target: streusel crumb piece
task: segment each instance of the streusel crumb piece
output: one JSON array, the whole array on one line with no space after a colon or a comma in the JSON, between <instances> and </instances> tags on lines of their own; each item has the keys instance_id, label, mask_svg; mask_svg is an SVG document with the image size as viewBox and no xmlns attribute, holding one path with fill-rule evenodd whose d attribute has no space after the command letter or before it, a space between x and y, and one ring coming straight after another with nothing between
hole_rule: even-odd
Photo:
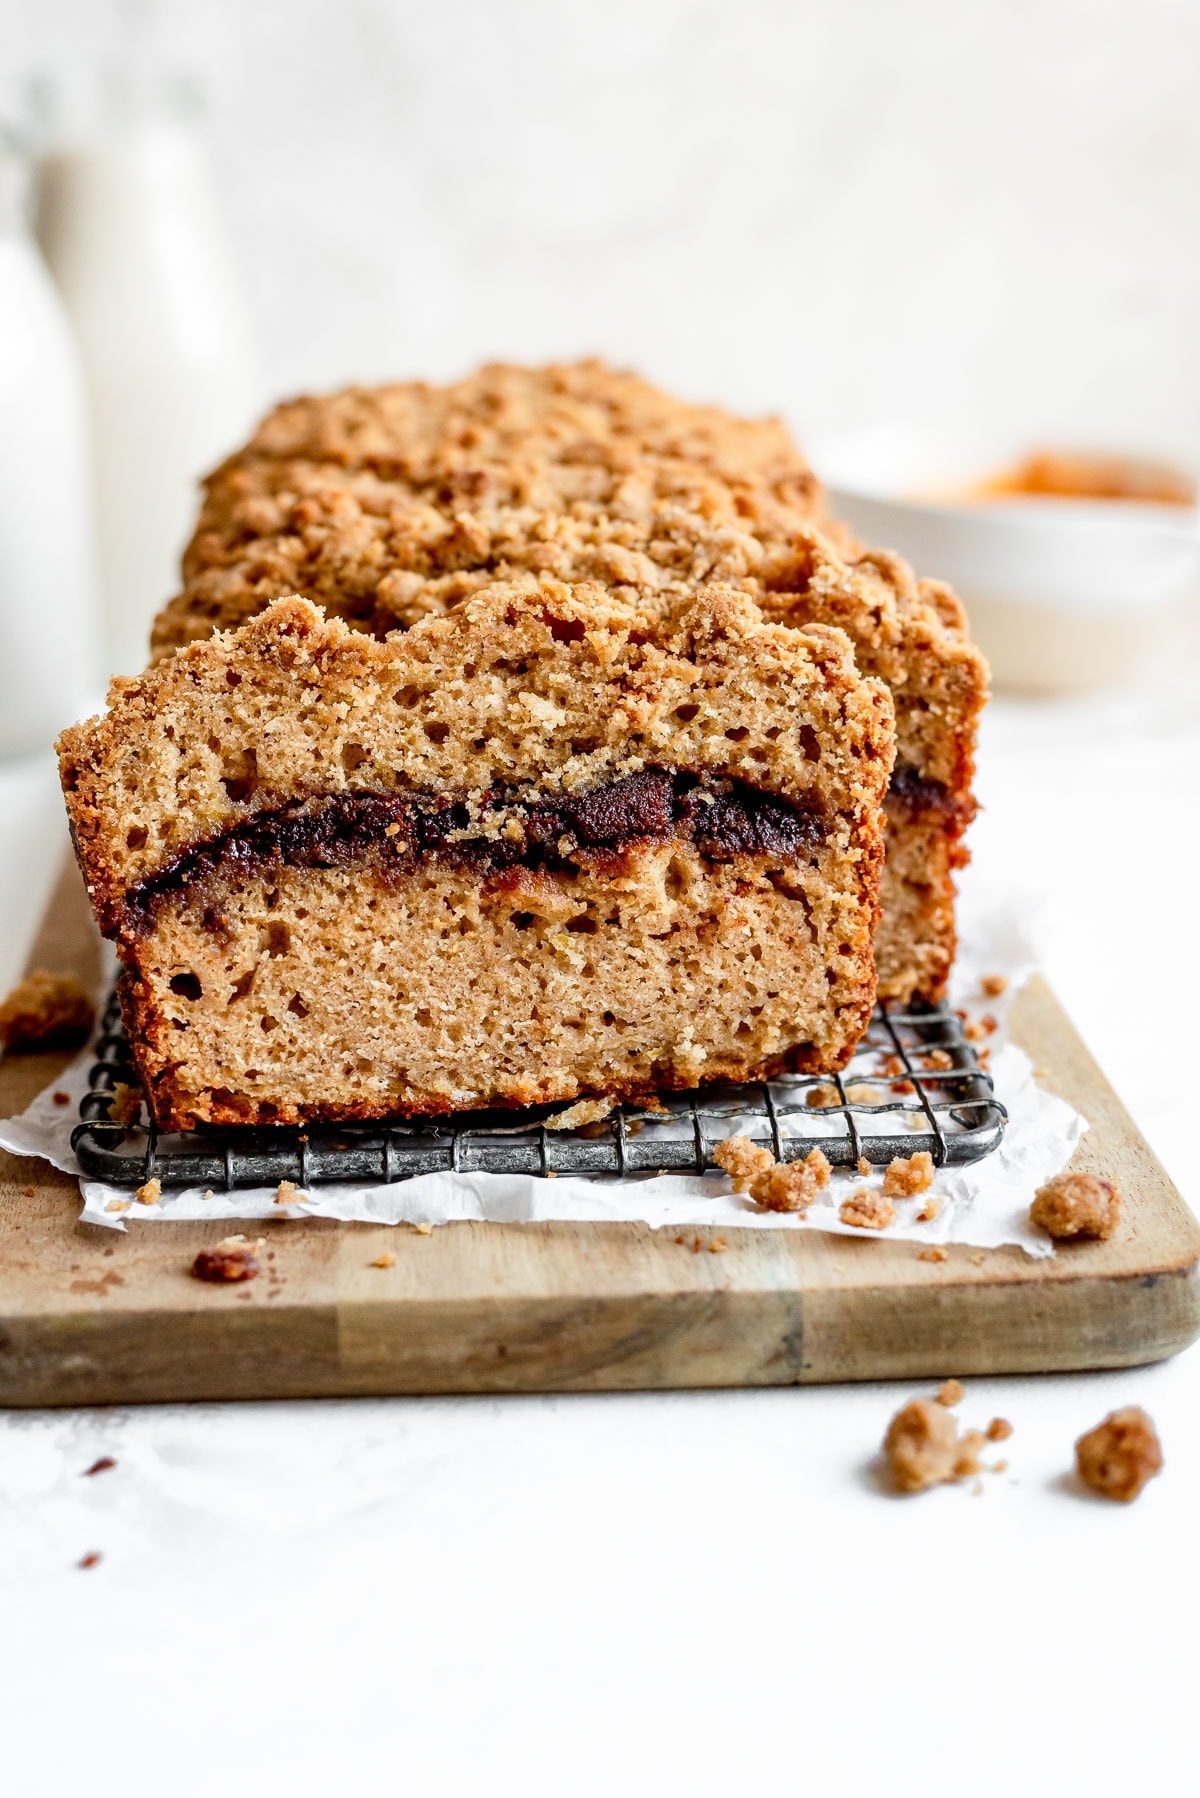
<instances>
[{"instance_id":1,"label":"streusel crumb piece","mask_svg":"<svg viewBox=\"0 0 1200 1798\"><path fill-rule=\"evenodd\" d=\"M111 1121L130 1127L136 1125L140 1117L143 1098L142 1088L117 1080L112 1090L112 1098L108 1114Z\"/></svg>"},{"instance_id":2,"label":"streusel crumb piece","mask_svg":"<svg viewBox=\"0 0 1200 1798\"><path fill-rule=\"evenodd\" d=\"M915 1492L955 1479L959 1451L957 1423L949 1411L927 1400L914 1399L900 1409L891 1420L883 1445L889 1461L894 1484L900 1491Z\"/></svg>"},{"instance_id":3,"label":"streusel crumb piece","mask_svg":"<svg viewBox=\"0 0 1200 1798\"><path fill-rule=\"evenodd\" d=\"M753 1201L766 1210L789 1213L804 1212L828 1183L830 1176L830 1164L820 1149L815 1149L802 1161L772 1165L769 1169L756 1175L750 1183L749 1192Z\"/></svg>"},{"instance_id":4,"label":"streusel crumb piece","mask_svg":"<svg viewBox=\"0 0 1200 1798\"><path fill-rule=\"evenodd\" d=\"M959 1380L952 1378L943 1382L937 1393L937 1403L947 1407L953 1407L960 1403L964 1395L964 1388Z\"/></svg>"},{"instance_id":5,"label":"streusel crumb piece","mask_svg":"<svg viewBox=\"0 0 1200 1798\"><path fill-rule=\"evenodd\" d=\"M943 1247L936 1245L924 1249L919 1252L917 1258L925 1262L938 1263L945 1262L948 1258L948 1253Z\"/></svg>"},{"instance_id":6,"label":"streusel crumb piece","mask_svg":"<svg viewBox=\"0 0 1200 1798\"><path fill-rule=\"evenodd\" d=\"M72 976L55 975L38 967L14 988L0 1004L0 1049L23 1050L79 1046L88 1038L94 1019L94 1006L82 984Z\"/></svg>"},{"instance_id":7,"label":"streusel crumb piece","mask_svg":"<svg viewBox=\"0 0 1200 1798\"><path fill-rule=\"evenodd\" d=\"M386 1269L393 1267L396 1262L395 1252L385 1251L373 1258L370 1264L373 1268Z\"/></svg>"},{"instance_id":8,"label":"streusel crumb piece","mask_svg":"<svg viewBox=\"0 0 1200 1798\"><path fill-rule=\"evenodd\" d=\"M1000 1417L996 1417L989 1423L986 1433L988 1441L993 1442L1007 1440L1013 1434L1013 1427L1007 1419Z\"/></svg>"},{"instance_id":9,"label":"streusel crumb piece","mask_svg":"<svg viewBox=\"0 0 1200 1798\"><path fill-rule=\"evenodd\" d=\"M749 1191L753 1178L776 1165L770 1149L743 1135L736 1135L716 1145L713 1152L713 1159L732 1179L734 1192L741 1193Z\"/></svg>"},{"instance_id":10,"label":"streusel crumb piece","mask_svg":"<svg viewBox=\"0 0 1200 1798\"><path fill-rule=\"evenodd\" d=\"M927 1190L932 1184L934 1173L932 1158L929 1152L921 1151L908 1158L897 1157L891 1161L885 1173L882 1192L888 1197L910 1197Z\"/></svg>"},{"instance_id":11,"label":"streusel crumb piece","mask_svg":"<svg viewBox=\"0 0 1200 1798\"><path fill-rule=\"evenodd\" d=\"M162 1194L161 1182L156 1178L151 1178L137 1189L135 1195L138 1202L148 1206L158 1203Z\"/></svg>"},{"instance_id":12,"label":"streusel crumb piece","mask_svg":"<svg viewBox=\"0 0 1200 1798\"><path fill-rule=\"evenodd\" d=\"M1006 991L1008 983L1006 977L999 975L987 975L982 978L980 983L982 992L989 997L998 997Z\"/></svg>"},{"instance_id":13,"label":"streusel crumb piece","mask_svg":"<svg viewBox=\"0 0 1200 1798\"><path fill-rule=\"evenodd\" d=\"M981 1470L980 1455L987 1438L978 1430L965 1430L960 1437L956 1420L939 1392L939 1403L916 1398L901 1408L891 1420L883 1445L897 1490L912 1492L978 1475ZM959 1384L955 1380L944 1384L942 1392Z\"/></svg>"},{"instance_id":14,"label":"streusel crumb piece","mask_svg":"<svg viewBox=\"0 0 1200 1798\"><path fill-rule=\"evenodd\" d=\"M839 1208L839 1219L845 1224L865 1229L882 1230L892 1227L896 1220L895 1210L890 1200L881 1193L864 1188L844 1200Z\"/></svg>"},{"instance_id":15,"label":"streusel crumb piece","mask_svg":"<svg viewBox=\"0 0 1200 1798\"><path fill-rule=\"evenodd\" d=\"M812 1089L806 1094L805 1103L809 1108L818 1109L826 1109L838 1106L841 1102L836 1089L828 1086L819 1086Z\"/></svg>"},{"instance_id":16,"label":"streusel crumb piece","mask_svg":"<svg viewBox=\"0 0 1200 1798\"><path fill-rule=\"evenodd\" d=\"M1039 1188L1030 1209L1030 1220L1059 1241L1076 1238L1106 1240L1113 1235L1120 1218L1121 1198L1115 1183L1093 1174L1061 1174Z\"/></svg>"},{"instance_id":17,"label":"streusel crumb piece","mask_svg":"<svg viewBox=\"0 0 1200 1798\"><path fill-rule=\"evenodd\" d=\"M1078 1472L1085 1484L1099 1495L1121 1502L1130 1502L1137 1497L1146 1483L1161 1471L1163 1464L1161 1445L1151 1419L1141 1407L1131 1406L1114 1411L1098 1426L1078 1439L1075 1446Z\"/></svg>"}]
</instances>

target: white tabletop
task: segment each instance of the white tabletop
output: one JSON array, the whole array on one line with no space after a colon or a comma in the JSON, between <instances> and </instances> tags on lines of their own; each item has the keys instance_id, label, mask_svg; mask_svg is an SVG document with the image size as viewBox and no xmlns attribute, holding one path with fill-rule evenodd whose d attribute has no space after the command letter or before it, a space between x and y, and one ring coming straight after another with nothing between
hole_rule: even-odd
<instances>
[{"instance_id":1,"label":"white tabletop","mask_svg":"<svg viewBox=\"0 0 1200 1798\"><path fill-rule=\"evenodd\" d=\"M884 1493L873 1460L889 1415L917 1385L661 1395L221 1405L7 1415L0 1422L0 1776L13 1794L372 1793L841 1793L1194 1793L1200 1785L1193 1721L1200 1352L1159 1367L1101 1376L968 1382L963 1421L1012 1420L1007 1474L905 1500ZM1124 694L1066 704L994 703L984 729L976 867L1040 901L1046 972L1185 1194L1198 1190L1184 1147L1195 1112L1191 1021L1200 1002L1195 900L1200 866L1200 660L1194 632ZM64 837L42 772L0 775L0 936L6 973L19 961ZM1145 1404L1160 1427L1167 1469L1132 1508L1084 1499L1064 1483L1076 1435L1122 1403ZM89 1479L83 1470L107 1453L118 1465Z\"/></svg>"}]
</instances>

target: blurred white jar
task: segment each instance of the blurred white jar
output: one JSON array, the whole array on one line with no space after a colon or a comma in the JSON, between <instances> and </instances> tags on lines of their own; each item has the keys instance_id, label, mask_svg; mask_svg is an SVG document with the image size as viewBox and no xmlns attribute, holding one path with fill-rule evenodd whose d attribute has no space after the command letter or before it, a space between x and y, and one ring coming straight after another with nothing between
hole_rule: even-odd
<instances>
[{"instance_id":1,"label":"blurred white jar","mask_svg":"<svg viewBox=\"0 0 1200 1798\"><path fill-rule=\"evenodd\" d=\"M38 235L70 314L82 353L92 422L102 583L110 671L138 673L148 661L148 634L154 614L180 586L179 559L195 518L197 481L246 434L258 410L259 396L248 320L200 136L180 110L159 107L107 126L85 140L46 151L39 162Z\"/></svg>"},{"instance_id":2,"label":"blurred white jar","mask_svg":"<svg viewBox=\"0 0 1200 1798\"><path fill-rule=\"evenodd\" d=\"M58 731L88 707L97 687L95 555L86 409L78 356L64 309L24 219L24 167L15 153L0 144L0 756L9 757L47 749Z\"/></svg>"}]
</instances>

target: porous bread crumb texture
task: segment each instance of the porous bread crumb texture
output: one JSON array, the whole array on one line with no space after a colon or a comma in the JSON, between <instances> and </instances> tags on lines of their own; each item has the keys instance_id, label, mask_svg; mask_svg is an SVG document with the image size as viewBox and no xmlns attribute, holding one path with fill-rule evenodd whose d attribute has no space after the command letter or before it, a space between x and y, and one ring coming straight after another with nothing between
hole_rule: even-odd
<instances>
[{"instance_id":1,"label":"porous bread crumb texture","mask_svg":"<svg viewBox=\"0 0 1200 1798\"><path fill-rule=\"evenodd\" d=\"M820 1149L813 1149L805 1158L786 1163L777 1163L754 1176L749 1187L749 1197L763 1209L780 1213L804 1213L830 1181L830 1164Z\"/></svg>"},{"instance_id":2,"label":"porous bread crumb texture","mask_svg":"<svg viewBox=\"0 0 1200 1798\"><path fill-rule=\"evenodd\" d=\"M951 1410L941 1404L920 1398L911 1400L893 1416L882 1445L894 1485L900 1492L913 1493L976 1475L980 1470L979 1456L985 1440L981 1432L969 1429L960 1436L957 1422Z\"/></svg>"},{"instance_id":3,"label":"porous bread crumb texture","mask_svg":"<svg viewBox=\"0 0 1200 1798\"><path fill-rule=\"evenodd\" d=\"M919 1151L909 1158L894 1157L885 1171L882 1190L887 1197L911 1197L927 1190L932 1184L934 1173L932 1157L928 1151Z\"/></svg>"},{"instance_id":4,"label":"porous bread crumb texture","mask_svg":"<svg viewBox=\"0 0 1200 1798\"><path fill-rule=\"evenodd\" d=\"M1055 1177L1038 1189L1030 1208L1030 1220L1057 1240L1085 1239L1106 1241L1113 1235L1119 1223L1121 1212L1120 1191L1113 1182L1094 1174L1066 1173Z\"/></svg>"},{"instance_id":5,"label":"porous bread crumb texture","mask_svg":"<svg viewBox=\"0 0 1200 1798\"><path fill-rule=\"evenodd\" d=\"M730 1176L735 1193L747 1193L755 1177L776 1165L772 1151L763 1144L755 1142L742 1134L721 1141L713 1150L713 1162Z\"/></svg>"},{"instance_id":6,"label":"porous bread crumb texture","mask_svg":"<svg viewBox=\"0 0 1200 1798\"><path fill-rule=\"evenodd\" d=\"M973 811L971 790L977 717L986 696L986 666L967 638L962 606L948 588L916 578L898 557L863 550L826 518L819 486L778 420L748 421L674 400L635 378L591 362L539 369L490 366L449 389L412 384L301 399L277 409L245 447L210 478L198 527L185 557L185 589L156 621L156 654L243 622L279 595L298 590L360 630L379 636L445 612L496 579L599 580L639 608L656 614L707 583L741 588L787 625L835 624L853 639L861 668L885 680L894 693L898 728L897 788L888 830L905 832L889 881L880 951L881 992L888 997L941 996L954 952L953 870L964 858L960 840Z\"/></svg>"},{"instance_id":7,"label":"porous bread crumb texture","mask_svg":"<svg viewBox=\"0 0 1200 1798\"><path fill-rule=\"evenodd\" d=\"M896 1213L891 1201L880 1192L867 1188L863 1188L851 1195L840 1204L839 1211L840 1222L857 1228L881 1231L890 1228L896 1222Z\"/></svg>"},{"instance_id":8,"label":"porous bread crumb texture","mask_svg":"<svg viewBox=\"0 0 1200 1798\"><path fill-rule=\"evenodd\" d=\"M1164 1463L1161 1447L1153 1422L1142 1407L1131 1406L1115 1410L1094 1429L1080 1437L1075 1444L1077 1470L1084 1483L1098 1495L1120 1502L1130 1502L1138 1496L1147 1482L1161 1472Z\"/></svg>"},{"instance_id":9,"label":"porous bread crumb texture","mask_svg":"<svg viewBox=\"0 0 1200 1798\"><path fill-rule=\"evenodd\" d=\"M725 1140L714 1149L713 1160L730 1175L735 1193L746 1193L763 1209L783 1213L804 1213L829 1182L831 1169L826 1156L818 1149L812 1150L805 1158L785 1163L778 1162L766 1146L741 1135Z\"/></svg>"},{"instance_id":10,"label":"porous bread crumb texture","mask_svg":"<svg viewBox=\"0 0 1200 1798\"><path fill-rule=\"evenodd\" d=\"M94 1006L85 988L74 976L57 975L37 967L16 985L0 1004L0 1048L11 1051L74 1047L86 1042L94 1022Z\"/></svg>"},{"instance_id":11,"label":"porous bread crumb texture","mask_svg":"<svg viewBox=\"0 0 1200 1798\"><path fill-rule=\"evenodd\" d=\"M821 628L799 632L768 624L754 603L729 589L709 589L648 631L644 620L601 588L510 584L482 592L454 613L382 642L354 633L298 598L279 600L239 632L200 643L136 679L113 681L107 714L62 733L59 766L75 836L102 927L112 933L129 887L155 874L187 848L288 802L344 793L441 795L476 803L495 787L541 789L535 796L586 791L654 765L730 777L820 811L829 821L869 813L878 840L877 807L891 767L892 734L886 690L859 675L844 636Z\"/></svg>"},{"instance_id":12,"label":"porous bread crumb texture","mask_svg":"<svg viewBox=\"0 0 1200 1798\"><path fill-rule=\"evenodd\" d=\"M817 1072L844 1065L871 1012L883 789L891 750L887 691L860 677L839 634L769 626L744 595L712 592L649 634L643 619L595 588L507 588L481 593L453 613L379 643L295 600L280 601L234 635L199 643L134 682L116 682L109 715L65 734L59 746L75 835L97 910L125 962L121 1000L159 1125L366 1117L640 1094L791 1069ZM429 795L464 807L461 835L475 842L521 834L531 806L666 765L774 795L821 825L798 848L708 853L682 830L598 851L564 836L543 865L478 870L449 854L406 859L384 825L334 865L295 865L270 852L180 863L200 843L337 795ZM152 902L140 903L138 884L159 880ZM503 787L499 811L482 802Z\"/></svg>"}]
</instances>

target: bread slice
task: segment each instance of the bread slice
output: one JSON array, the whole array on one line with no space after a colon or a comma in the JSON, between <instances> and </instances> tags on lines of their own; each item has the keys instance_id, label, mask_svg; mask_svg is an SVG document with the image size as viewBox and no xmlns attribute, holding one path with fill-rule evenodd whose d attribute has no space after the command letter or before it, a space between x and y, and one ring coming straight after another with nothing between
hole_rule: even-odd
<instances>
[{"instance_id":1,"label":"bread slice","mask_svg":"<svg viewBox=\"0 0 1200 1798\"><path fill-rule=\"evenodd\" d=\"M688 405L631 376L592 361L532 370L493 364L451 387L405 384L302 399L280 406L208 482L200 521L185 558L185 588L155 623L156 655L243 622L282 592L300 591L359 629L381 636L452 608L487 583L522 576L603 581L618 596L657 615L713 581L738 587L783 623L836 623L852 637L862 669L886 681L894 694L900 738L896 774L888 806L888 854L878 951L881 994L900 1001L942 996L955 953L953 872L965 859L963 835L975 808L971 791L977 717L986 696L986 667L968 638L962 607L947 587L918 580L899 558L865 550L828 518L819 484L779 420L741 420L717 408Z\"/></svg>"},{"instance_id":2,"label":"bread slice","mask_svg":"<svg viewBox=\"0 0 1200 1798\"><path fill-rule=\"evenodd\" d=\"M294 597L278 600L237 631L195 643L135 680L114 681L106 715L63 733L58 750L75 840L101 928L118 942L126 1019L150 1103L160 1126L365 1119L651 1092L845 1064L872 1011L884 792L893 756L892 704L884 685L861 676L842 632L772 625L744 594L711 587L655 622L600 587L528 580L484 589L452 612L380 642Z\"/></svg>"},{"instance_id":3,"label":"bread slice","mask_svg":"<svg viewBox=\"0 0 1200 1798\"><path fill-rule=\"evenodd\" d=\"M906 1003L915 996L932 1001L944 997L956 950L954 872L968 860L963 838L976 810L972 787L979 716L987 697L988 666L969 638L963 605L945 584L917 579L902 558L885 552L834 546L816 529L798 529L789 543L775 545L762 570L761 603L766 616L804 628L819 623L843 629L853 641L858 667L888 684L896 710L897 756L886 802L886 860L876 952L880 997Z\"/></svg>"}]
</instances>

